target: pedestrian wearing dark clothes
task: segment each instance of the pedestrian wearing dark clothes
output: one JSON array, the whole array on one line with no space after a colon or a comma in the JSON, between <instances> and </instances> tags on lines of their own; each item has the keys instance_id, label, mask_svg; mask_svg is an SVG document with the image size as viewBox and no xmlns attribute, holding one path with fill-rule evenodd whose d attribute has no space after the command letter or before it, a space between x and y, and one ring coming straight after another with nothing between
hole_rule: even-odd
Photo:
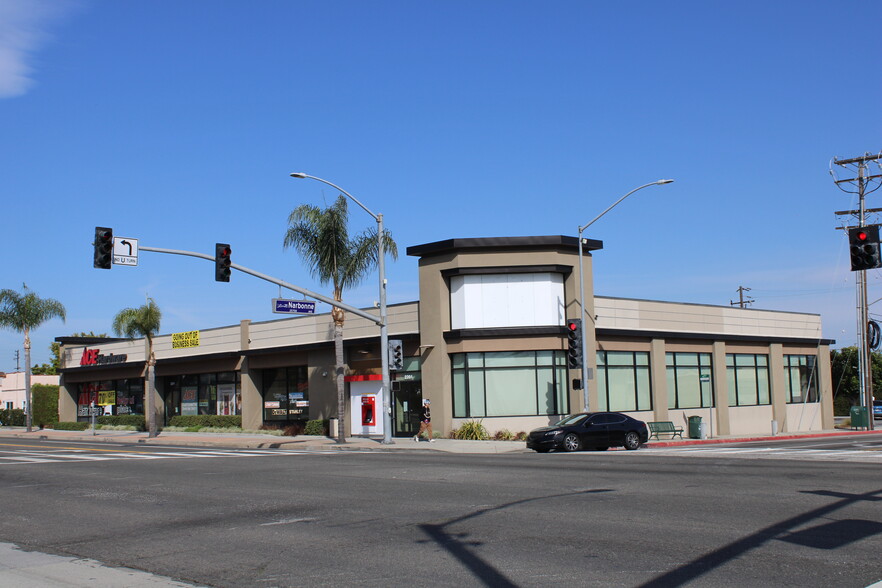
<instances>
[{"instance_id":1,"label":"pedestrian wearing dark clothes","mask_svg":"<svg viewBox=\"0 0 882 588\"><path fill-rule=\"evenodd\" d=\"M420 421L420 428L418 433L414 436L414 440L418 442L421 434L426 430L429 442L434 442L431 423L430 402L427 398L422 401L422 407Z\"/></svg>"}]
</instances>

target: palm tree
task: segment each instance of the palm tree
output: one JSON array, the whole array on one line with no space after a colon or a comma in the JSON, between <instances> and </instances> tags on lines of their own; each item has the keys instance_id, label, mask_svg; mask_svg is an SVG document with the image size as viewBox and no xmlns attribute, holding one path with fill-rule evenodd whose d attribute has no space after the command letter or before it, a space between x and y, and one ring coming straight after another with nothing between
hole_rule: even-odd
<instances>
[{"instance_id":1,"label":"palm tree","mask_svg":"<svg viewBox=\"0 0 882 588\"><path fill-rule=\"evenodd\" d=\"M155 355L153 349L153 337L159 331L161 319L161 311L153 299L148 297L145 305L137 308L125 308L115 315L112 328L117 335L129 338L144 337L147 341L148 348L147 371L147 390L145 404L145 411L147 418L148 438L157 437L156 415L153 405L155 390Z\"/></svg>"},{"instance_id":2,"label":"palm tree","mask_svg":"<svg viewBox=\"0 0 882 588\"><path fill-rule=\"evenodd\" d=\"M30 331L52 318L59 317L63 322L66 318L66 312L64 306L55 299L42 299L32 292L23 283L23 294L9 289L0 290L0 327L8 328L24 334L25 366L25 380L27 411L26 423L28 433L32 430L31 365L30 352L31 348Z\"/></svg>"},{"instance_id":3,"label":"palm tree","mask_svg":"<svg viewBox=\"0 0 882 588\"><path fill-rule=\"evenodd\" d=\"M358 284L379 263L377 230L367 230L350 239L347 228L348 220L347 198L341 194L330 208L323 209L310 205L301 205L292 211L288 220L289 225L284 240L284 248L294 247L309 267L310 272L322 285L333 284L333 300L342 302L343 290ZM343 329L345 314L343 308L333 307L331 313L334 324L334 334L338 411L338 443L345 443L345 407L344 384ZM388 231L384 231L384 249L397 260L397 248Z\"/></svg>"}]
</instances>

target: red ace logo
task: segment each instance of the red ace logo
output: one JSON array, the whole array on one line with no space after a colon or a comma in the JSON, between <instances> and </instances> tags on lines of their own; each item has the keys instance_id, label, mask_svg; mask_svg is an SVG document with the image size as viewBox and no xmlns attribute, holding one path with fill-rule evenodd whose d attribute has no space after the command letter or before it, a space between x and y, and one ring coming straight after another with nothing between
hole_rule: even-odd
<instances>
[{"instance_id":1,"label":"red ace logo","mask_svg":"<svg viewBox=\"0 0 882 588\"><path fill-rule=\"evenodd\" d=\"M96 365L98 356L100 349L85 349L82 356L81 360L80 365Z\"/></svg>"}]
</instances>

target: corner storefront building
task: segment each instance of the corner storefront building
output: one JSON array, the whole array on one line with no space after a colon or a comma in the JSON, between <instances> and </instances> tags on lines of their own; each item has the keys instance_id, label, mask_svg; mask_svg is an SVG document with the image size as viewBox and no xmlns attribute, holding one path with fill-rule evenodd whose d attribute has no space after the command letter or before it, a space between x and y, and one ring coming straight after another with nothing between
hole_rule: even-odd
<instances>
[{"instance_id":1,"label":"corner storefront building","mask_svg":"<svg viewBox=\"0 0 882 588\"><path fill-rule=\"evenodd\" d=\"M388 337L403 341L404 369L391 373L392 436L413 436L418 428L420 400L431 399L434 430L446 434L470 420L481 420L488 431L527 431L584 409L583 392L573 386L582 373L568 368L566 320L582 316L579 298L578 241L572 236L453 239L409 247L406 254L419 258L420 301L388 306ZM583 335L586 339L589 409L622 411L644 421L671 421L685 427L690 416L700 416L712 435L758 434L829 429L834 425L828 340L822 338L820 315L594 296L590 252L602 249L601 241L583 241L585 306ZM329 313L234 325L155 337L157 423L167 423L174 415L241 415L244 429L337 417L332 319ZM59 411L62 421L85 420L92 414L144 414L147 347L144 340L60 338L63 365ZM383 436L380 340L376 324L348 313L343 332L347 400L347 435Z\"/></svg>"}]
</instances>

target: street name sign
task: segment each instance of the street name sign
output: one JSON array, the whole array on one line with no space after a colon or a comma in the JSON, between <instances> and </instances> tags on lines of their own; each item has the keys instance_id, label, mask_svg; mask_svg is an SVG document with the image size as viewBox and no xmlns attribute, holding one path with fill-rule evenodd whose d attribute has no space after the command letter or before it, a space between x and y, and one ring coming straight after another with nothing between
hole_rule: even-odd
<instances>
[{"instance_id":1,"label":"street name sign","mask_svg":"<svg viewBox=\"0 0 882 588\"><path fill-rule=\"evenodd\" d=\"M316 301L281 299L272 299L272 312L282 314L315 314Z\"/></svg>"}]
</instances>

